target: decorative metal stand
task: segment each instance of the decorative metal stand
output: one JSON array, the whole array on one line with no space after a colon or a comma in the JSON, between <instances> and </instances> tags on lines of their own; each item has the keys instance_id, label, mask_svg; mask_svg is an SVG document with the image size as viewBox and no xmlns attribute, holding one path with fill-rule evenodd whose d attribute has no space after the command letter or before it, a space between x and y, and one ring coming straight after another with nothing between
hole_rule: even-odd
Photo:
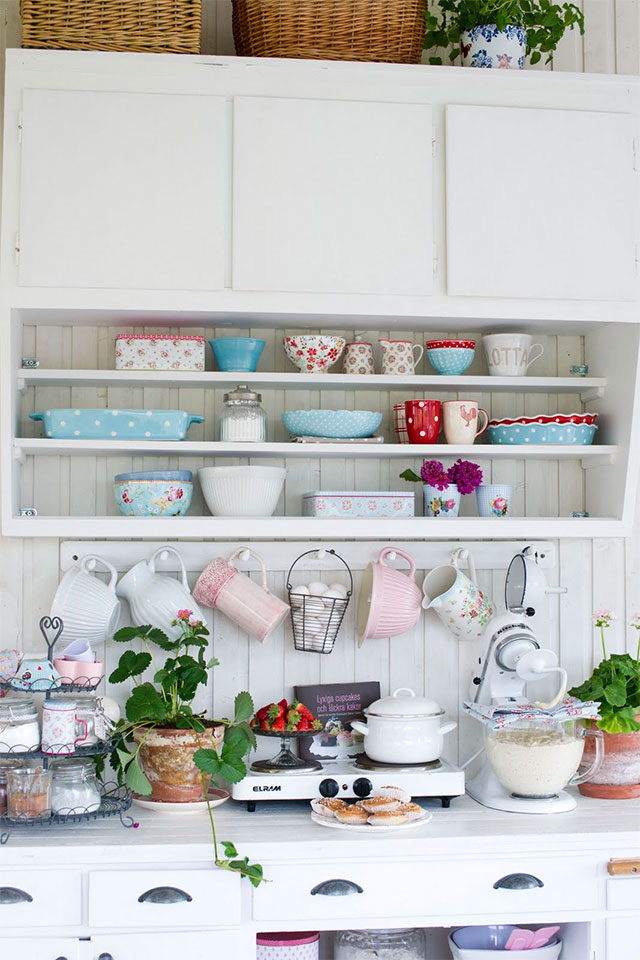
<instances>
[{"instance_id":1,"label":"decorative metal stand","mask_svg":"<svg viewBox=\"0 0 640 960\"><path fill-rule=\"evenodd\" d=\"M132 806L133 792L127 787L111 781L101 785L101 801L98 809L76 808L63 812L32 817L25 815L18 816L0 815L0 828L5 828L0 835L0 846L5 844L14 828L48 827L72 824L118 816L122 825L127 828L138 828L138 823L130 816L123 816ZM0 757L9 758L41 759L43 768L47 770L49 760L70 757L95 756L108 756L114 751L118 737L112 737L108 740L91 745L76 747L73 753L67 753L64 745L60 745L60 752L44 753L40 750L21 750L19 746L4 752L0 750ZM62 682L63 677L52 680L37 679L34 683L18 688L23 692L44 694L46 701L51 698L52 693L71 692L87 692L95 690L100 682L101 678L84 682ZM63 631L63 622L60 618L43 617L38 625L46 643L48 660L53 666L53 650ZM1 681L0 688L15 690L10 681Z\"/></svg>"},{"instance_id":2,"label":"decorative metal stand","mask_svg":"<svg viewBox=\"0 0 640 960\"><path fill-rule=\"evenodd\" d=\"M275 774L273 773L300 773L317 771L323 768L318 761L300 759L290 750L290 742L292 738L307 737L314 736L314 731L293 731L287 732L265 731L252 727L256 735L268 737L277 737L282 740L280 750L272 759L255 761L251 766L252 771Z\"/></svg>"}]
</instances>

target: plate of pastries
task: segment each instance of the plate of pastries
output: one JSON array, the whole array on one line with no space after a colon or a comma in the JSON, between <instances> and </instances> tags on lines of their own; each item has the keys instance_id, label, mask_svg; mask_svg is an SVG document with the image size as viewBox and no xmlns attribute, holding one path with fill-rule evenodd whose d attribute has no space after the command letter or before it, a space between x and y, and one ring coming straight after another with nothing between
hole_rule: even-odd
<instances>
[{"instance_id":1,"label":"plate of pastries","mask_svg":"<svg viewBox=\"0 0 640 960\"><path fill-rule=\"evenodd\" d=\"M320 825L329 828L371 832L373 831L406 829L425 824L432 818L432 814L413 801L409 793L404 789L391 785L379 787L370 797L351 802L336 797L328 798L321 797L311 801L311 819Z\"/></svg>"}]
</instances>

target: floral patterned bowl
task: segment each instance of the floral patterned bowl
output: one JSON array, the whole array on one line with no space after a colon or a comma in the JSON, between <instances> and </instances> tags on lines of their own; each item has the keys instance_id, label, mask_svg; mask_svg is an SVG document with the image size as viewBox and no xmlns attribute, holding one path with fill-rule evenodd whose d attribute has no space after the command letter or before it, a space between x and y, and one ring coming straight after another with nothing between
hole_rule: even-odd
<instances>
[{"instance_id":1,"label":"floral patterned bowl","mask_svg":"<svg viewBox=\"0 0 640 960\"><path fill-rule=\"evenodd\" d=\"M125 516L180 516L187 513L191 504L193 492L193 482L171 477L167 472L162 479L142 479L143 474L138 478L133 474L116 476L114 483L114 492L116 504L121 514Z\"/></svg>"},{"instance_id":2,"label":"floral patterned bowl","mask_svg":"<svg viewBox=\"0 0 640 960\"><path fill-rule=\"evenodd\" d=\"M344 349L346 342L344 338L335 336L315 335L299 335L301 336L287 337L283 338L283 345L285 352L290 360L302 373L324 373L338 360Z\"/></svg>"}]
</instances>

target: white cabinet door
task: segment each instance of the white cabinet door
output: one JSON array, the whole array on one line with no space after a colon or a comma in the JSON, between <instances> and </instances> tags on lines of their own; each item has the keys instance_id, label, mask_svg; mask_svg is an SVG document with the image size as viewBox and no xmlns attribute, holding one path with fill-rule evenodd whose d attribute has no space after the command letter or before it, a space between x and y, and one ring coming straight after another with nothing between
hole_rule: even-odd
<instances>
[{"instance_id":1,"label":"white cabinet door","mask_svg":"<svg viewBox=\"0 0 640 960\"><path fill-rule=\"evenodd\" d=\"M233 287L240 290L370 294L431 294L433 281L432 217L432 119L429 105L240 97L234 99Z\"/></svg>"},{"instance_id":2,"label":"white cabinet door","mask_svg":"<svg viewBox=\"0 0 640 960\"><path fill-rule=\"evenodd\" d=\"M638 946L640 942L640 917L629 917L607 920L606 927L606 960L631 960L638 955Z\"/></svg>"},{"instance_id":3,"label":"white cabinet door","mask_svg":"<svg viewBox=\"0 0 640 960\"><path fill-rule=\"evenodd\" d=\"M80 960L79 947L79 941L75 939L69 939L44 937L40 938L14 938L0 939L0 955L3 960Z\"/></svg>"},{"instance_id":4,"label":"white cabinet door","mask_svg":"<svg viewBox=\"0 0 640 960\"><path fill-rule=\"evenodd\" d=\"M446 113L448 290L449 295L547 299L629 300L635 297L635 249L638 181L633 169L633 121L631 115L560 110L465 106L449 106Z\"/></svg>"},{"instance_id":5,"label":"white cabinet door","mask_svg":"<svg viewBox=\"0 0 640 960\"><path fill-rule=\"evenodd\" d=\"M29 89L24 91L22 129L19 284L29 286L92 288L214 290L224 286L224 245L227 232L226 194L228 178L226 103L220 98L204 96Z\"/></svg>"},{"instance_id":6,"label":"white cabinet door","mask_svg":"<svg viewBox=\"0 0 640 960\"><path fill-rule=\"evenodd\" d=\"M239 955L239 936L237 931L208 931L199 933L177 933L110 935L96 936L91 938L86 960L99 960L105 954L104 960L185 960L231 960Z\"/></svg>"}]
</instances>

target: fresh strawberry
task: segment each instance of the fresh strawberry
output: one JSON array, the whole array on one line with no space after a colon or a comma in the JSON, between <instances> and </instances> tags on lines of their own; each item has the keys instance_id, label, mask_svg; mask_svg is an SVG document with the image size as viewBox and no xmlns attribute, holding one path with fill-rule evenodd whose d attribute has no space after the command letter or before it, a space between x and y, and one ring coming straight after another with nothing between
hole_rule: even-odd
<instances>
[{"instance_id":1,"label":"fresh strawberry","mask_svg":"<svg viewBox=\"0 0 640 960\"><path fill-rule=\"evenodd\" d=\"M307 718L303 717L300 721L298 725L298 731L305 731L311 729L310 724Z\"/></svg>"},{"instance_id":2,"label":"fresh strawberry","mask_svg":"<svg viewBox=\"0 0 640 960\"><path fill-rule=\"evenodd\" d=\"M296 707L297 711L301 714L301 716L311 722L314 718L315 719L311 711L303 703L298 703Z\"/></svg>"},{"instance_id":3,"label":"fresh strawberry","mask_svg":"<svg viewBox=\"0 0 640 960\"><path fill-rule=\"evenodd\" d=\"M296 729L302 718L300 713L295 709L291 708L293 709L289 709L286 715L286 722L289 729Z\"/></svg>"},{"instance_id":4,"label":"fresh strawberry","mask_svg":"<svg viewBox=\"0 0 640 960\"><path fill-rule=\"evenodd\" d=\"M279 707L281 711L281 715L284 715L286 713L289 706L287 701L284 697L282 700L278 702L278 707Z\"/></svg>"},{"instance_id":5,"label":"fresh strawberry","mask_svg":"<svg viewBox=\"0 0 640 960\"><path fill-rule=\"evenodd\" d=\"M271 730L282 732L286 732L286 726L284 717L281 716L273 722L271 726Z\"/></svg>"},{"instance_id":6,"label":"fresh strawberry","mask_svg":"<svg viewBox=\"0 0 640 960\"><path fill-rule=\"evenodd\" d=\"M314 730L320 730L324 727L321 721L317 719L314 719L311 723L311 728Z\"/></svg>"},{"instance_id":7,"label":"fresh strawberry","mask_svg":"<svg viewBox=\"0 0 640 960\"><path fill-rule=\"evenodd\" d=\"M270 729L270 725L269 720L265 719L260 722L260 729L264 731L268 731Z\"/></svg>"},{"instance_id":8,"label":"fresh strawberry","mask_svg":"<svg viewBox=\"0 0 640 960\"><path fill-rule=\"evenodd\" d=\"M274 703L269 707L268 714L268 718L275 721L284 716L284 712L279 704Z\"/></svg>"},{"instance_id":9,"label":"fresh strawberry","mask_svg":"<svg viewBox=\"0 0 640 960\"><path fill-rule=\"evenodd\" d=\"M254 718L254 722L260 723L268 717L270 708L275 704L269 704L258 710Z\"/></svg>"}]
</instances>

